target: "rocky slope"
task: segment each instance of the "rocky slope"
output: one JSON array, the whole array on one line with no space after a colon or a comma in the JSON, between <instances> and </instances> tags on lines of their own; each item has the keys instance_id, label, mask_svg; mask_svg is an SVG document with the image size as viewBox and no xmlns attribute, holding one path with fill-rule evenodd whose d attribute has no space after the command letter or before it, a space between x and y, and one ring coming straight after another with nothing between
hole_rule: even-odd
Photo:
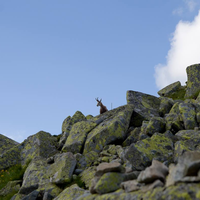
<instances>
[{"instance_id":1,"label":"rocky slope","mask_svg":"<svg viewBox=\"0 0 200 200\"><path fill-rule=\"evenodd\" d=\"M200 199L200 93L200 64L189 66L187 69L188 80L185 86L181 86L179 81L172 84L164 88L157 93L161 96L157 97L139 92L133 91L127 91L127 105L122 106L97 116L84 116L79 110L72 116L67 117L62 124L62 134L57 136L41 131L34 135L27 138L24 142L20 144L0 134L0 170L5 171L16 165L21 165L24 170L23 180L13 180L8 182L0 191L0 199L7 199L8 195L14 193L10 200L53 200L106 200L127 199L125 200L148 199L157 199L161 200L172 199ZM4 179L0 176L0 182Z\"/></svg>"}]
</instances>

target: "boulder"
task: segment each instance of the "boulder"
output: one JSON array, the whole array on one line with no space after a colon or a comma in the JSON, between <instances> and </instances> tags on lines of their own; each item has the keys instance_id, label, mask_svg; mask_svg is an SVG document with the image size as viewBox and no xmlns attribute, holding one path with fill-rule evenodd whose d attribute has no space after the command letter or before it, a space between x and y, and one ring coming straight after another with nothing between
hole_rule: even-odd
<instances>
[{"instance_id":1,"label":"boulder","mask_svg":"<svg viewBox=\"0 0 200 200\"><path fill-rule=\"evenodd\" d=\"M78 122L83 121L87 120L86 119L86 117L79 111L77 111L72 117L68 116L63 122L62 127L62 133L67 132L71 129L71 126Z\"/></svg>"},{"instance_id":2,"label":"boulder","mask_svg":"<svg viewBox=\"0 0 200 200\"><path fill-rule=\"evenodd\" d=\"M17 164L21 164L21 160L22 160L20 155L21 153L22 148L23 148L21 144L20 144L16 146L15 146L12 148L6 151L2 154L1 153L0 160L0 170L2 170L10 167Z\"/></svg>"},{"instance_id":3,"label":"boulder","mask_svg":"<svg viewBox=\"0 0 200 200\"><path fill-rule=\"evenodd\" d=\"M129 135L126 139L122 144L123 147L129 146L133 143L135 143L139 140L139 136L141 129L142 128L137 127L132 131L131 131Z\"/></svg>"},{"instance_id":4,"label":"boulder","mask_svg":"<svg viewBox=\"0 0 200 200\"><path fill-rule=\"evenodd\" d=\"M165 118L164 118L166 122L166 130L168 130L175 134L176 133L180 130L183 130L184 128L184 124L183 124L181 116L179 114L171 112L171 113L165 115Z\"/></svg>"},{"instance_id":5,"label":"boulder","mask_svg":"<svg viewBox=\"0 0 200 200\"><path fill-rule=\"evenodd\" d=\"M195 129L193 128L197 127L196 116L195 108L192 104L186 103L180 103L179 105L179 109L183 120L184 126L186 130Z\"/></svg>"},{"instance_id":6,"label":"boulder","mask_svg":"<svg viewBox=\"0 0 200 200\"><path fill-rule=\"evenodd\" d=\"M176 94L179 93L179 92L182 88L180 81L176 81L178 82L175 82L165 87L159 91L158 90L158 94L162 97L167 97L171 98L178 95ZM184 98L184 95L183 96Z\"/></svg>"},{"instance_id":7,"label":"boulder","mask_svg":"<svg viewBox=\"0 0 200 200\"><path fill-rule=\"evenodd\" d=\"M200 152L194 152L190 151L192 152L186 152L181 156L179 157L178 162L176 166L174 164L169 167L169 175L167 179L166 185L168 186L172 185L176 183L183 182L188 182L192 180L189 178L188 180L187 176L193 177L191 176L198 176L198 174L200 167ZM196 179L192 178L194 182L198 180L199 183L199 179Z\"/></svg>"},{"instance_id":8,"label":"boulder","mask_svg":"<svg viewBox=\"0 0 200 200\"><path fill-rule=\"evenodd\" d=\"M40 157L35 157L31 162L27 168L24 174L22 186L19 192L20 194L24 194L27 195L33 191L39 188L40 185L48 184L49 182L49 177L47 173L48 169L48 164L47 164L45 159Z\"/></svg>"},{"instance_id":9,"label":"boulder","mask_svg":"<svg viewBox=\"0 0 200 200\"><path fill-rule=\"evenodd\" d=\"M62 151L67 152L71 152L75 154L78 153L82 153L84 144L86 139L89 132L97 126L97 123L90 121L80 121L82 122L77 122L77 123L73 125L68 137L67 138L66 142L63 147L62 150Z\"/></svg>"},{"instance_id":10,"label":"boulder","mask_svg":"<svg viewBox=\"0 0 200 200\"><path fill-rule=\"evenodd\" d=\"M141 190L144 192L150 191L158 187L164 187L164 183L158 179L156 180L152 183L150 183L141 187Z\"/></svg>"},{"instance_id":11,"label":"boulder","mask_svg":"<svg viewBox=\"0 0 200 200\"><path fill-rule=\"evenodd\" d=\"M200 91L200 64L196 64L194 65L188 66L186 69L188 81L187 79L187 86L186 91L185 98L191 98L196 99Z\"/></svg>"},{"instance_id":12,"label":"boulder","mask_svg":"<svg viewBox=\"0 0 200 200\"><path fill-rule=\"evenodd\" d=\"M74 156L71 152L66 152L68 153L64 153L55 155L54 160L55 162L49 167L48 172L50 178L50 182L56 184L65 184L71 182L73 173L76 165L76 160Z\"/></svg>"},{"instance_id":13,"label":"boulder","mask_svg":"<svg viewBox=\"0 0 200 200\"><path fill-rule=\"evenodd\" d=\"M159 109L159 114L162 118L163 116L164 118L165 114L169 113L174 103L174 102L171 98L161 97L161 99L160 97L161 101Z\"/></svg>"},{"instance_id":14,"label":"boulder","mask_svg":"<svg viewBox=\"0 0 200 200\"><path fill-rule=\"evenodd\" d=\"M139 184L137 180L129 180L131 181L122 182L121 184L121 188L125 190L125 192L131 192L139 190L141 186L140 182Z\"/></svg>"},{"instance_id":15,"label":"boulder","mask_svg":"<svg viewBox=\"0 0 200 200\"><path fill-rule=\"evenodd\" d=\"M109 172L104 174L103 174L98 181L95 186L94 189L98 194L103 194L107 193L112 192L120 188L120 186L124 179L124 175L122 173L114 172Z\"/></svg>"},{"instance_id":16,"label":"boulder","mask_svg":"<svg viewBox=\"0 0 200 200\"><path fill-rule=\"evenodd\" d=\"M59 141L58 149L61 150L67 139L69 135L71 129L73 125L77 123L78 122L87 120L85 116L79 111L78 111L72 116L73 117L69 116L63 121L62 126L62 133L61 137Z\"/></svg>"},{"instance_id":17,"label":"boulder","mask_svg":"<svg viewBox=\"0 0 200 200\"><path fill-rule=\"evenodd\" d=\"M88 167L89 167L96 162L97 162L97 157L98 159L99 155L97 152L93 151L90 152L84 155L79 153L77 154L75 154L75 159L76 157L77 163L76 168L80 169L84 169Z\"/></svg>"},{"instance_id":18,"label":"boulder","mask_svg":"<svg viewBox=\"0 0 200 200\"><path fill-rule=\"evenodd\" d=\"M96 167L94 166L92 167L90 167L84 170L80 175L81 181L82 181L84 182L87 189L91 187L92 183L92 180L95 176L96 171Z\"/></svg>"},{"instance_id":19,"label":"boulder","mask_svg":"<svg viewBox=\"0 0 200 200\"><path fill-rule=\"evenodd\" d=\"M85 193L85 190L81 188L76 184L73 185L69 187L68 187L55 198L53 199L56 200L72 200L77 199L77 198Z\"/></svg>"},{"instance_id":20,"label":"boulder","mask_svg":"<svg viewBox=\"0 0 200 200\"><path fill-rule=\"evenodd\" d=\"M153 117L159 117L159 109L161 100L158 98L154 96L146 94L140 92L132 91L128 90L126 95L127 103L128 104L134 105L134 110L132 120L133 126L137 126L141 125L142 121L145 120L150 120L152 116Z\"/></svg>"},{"instance_id":21,"label":"boulder","mask_svg":"<svg viewBox=\"0 0 200 200\"><path fill-rule=\"evenodd\" d=\"M157 132L162 133L166 132L165 131L165 127L166 123L164 119L160 117L155 117L151 118L151 119L148 124L145 131L147 135L151 136L155 133Z\"/></svg>"},{"instance_id":22,"label":"boulder","mask_svg":"<svg viewBox=\"0 0 200 200\"><path fill-rule=\"evenodd\" d=\"M18 192L21 186L22 181L20 180L16 180L18 181L9 181L5 187L0 190L0 199L10 194L10 193L13 194L14 192L14 194Z\"/></svg>"},{"instance_id":23,"label":"boulder","mask_svg":"<svg viewBox=\"0 0 200 200\"><path fill-rule=\"evenodd\" d=\"M97 170L95 175L98 176L100 176L104 174L105 173L112 172L116 172L123 173L125 172L125 168L119 163L115 162L111 163L100 163L102 164L98 165Z\"/></svg>"},{"instance_id":24,"label":"boulder","mask_svg":"<svg viewBox=\"0 0 200 200\"><path fill-rule=\"evenodd\" d=\"M4 153L6 153L4 152L10 149L19 144L19 143L1 134L0 135L0 155Z\"/></svg>"},{"instance_id":25,"label":"boulder","mask_svg":"<svg viewBox=\"0 0 200 200\"><path fill-rule=\"evenodd\" d=\"M34 158L39 156L40 157L47 158L56 154L57 152L58 154L57 145L57 141L56 137L51 136L51 134L43 131L41 131L37 133L36 134L29 137L21 144L23 148L21 151L21 156L22 162L21 160L23 167L28 162Z\"/></svg>"},{"instance_id":26,"label":"boulder","mask_svg":"<svg viewBox=\"0 0 200 200\"><path fill-rule=\"evenodd\" d=\"M167 167L162 163L158 161L154 160L153 161L151 166L146 168L145 170L141 172L137 179L138 182L141 183L146 183L144 184L152 183L157 180L159 180L157 179L161 180L164 184L166 176L168 175L168 171L169 171Z\"/></svg>"},{"instance_id":27,"label":"boulder","mask_svg":"<svg viewBox=\"0 0 200 200\"><path fill-rule=\"evenodd\" d=\"M107 113L114 114L112 115L102 122L90 132L89 133L86 140L83 153L84 155L91 151L94 151L99 152L103 150L104 146L117 142L121 140L122 141L125 139L126 133L129 127L130 119L133 111L133 107L128 105L119 108L114 111L112 110L105 113Z\"/></svg>"},{"instance_id":28,"label":"boulder","mask_svg":"<svg viewBox=\"0 0 200 200\"><path fill-rule=\"evenodd\" d=\"M150 165L153 159L157 160L161 162L167 162L168 164L172 162L173 158L173 143L171 139L162 134L156 133L150 138L149 138L139 141L135 144L131 144L130 146L125 153L124 158L124 159L129 161L132 165L133 170L143 170Z\"/></svg>"},{"instance_id":29,"label":"boulder","mask_svg":"<svg viewBox=\"0 0 200 200\"><path fill-rule=\"evenodd\" d=\"M23 200L35 200L43 198L42 197L39 191L36 190L32 192L22 199Z\"/></svg>"}]
</instances>

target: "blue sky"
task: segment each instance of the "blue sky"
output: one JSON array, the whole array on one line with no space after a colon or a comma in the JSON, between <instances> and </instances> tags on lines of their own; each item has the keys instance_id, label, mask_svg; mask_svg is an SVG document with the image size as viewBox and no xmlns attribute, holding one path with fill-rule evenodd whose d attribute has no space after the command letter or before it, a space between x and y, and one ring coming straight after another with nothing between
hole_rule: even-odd
<instances>
[{"instance_id":1,"label":"blue sky","mask_svg":"<svg viewBox=\"0 0 200 200\"><path fill-rule=\"evenodd\" d=\"M200 16L199 12L200 6L199 2L195 0L155 0L151 1L133 0L96 0L84 0L80 1L74 0L36 0L32 1L20 0L0 0L0 89L1 93L0 116L0 133L20 142L41 130L49 132L53 135L60 134L63 120L68 116L72 116L77 110L81 111L85 116L90 114L94 116L99 114L99 110L96 106L95 97L101 98L109 110L112 102L113 108L126 104L126 90L133 90L157 96L157 91L164 86L180 79L184 81L185 68L190 63L199 62L199 55L190 55L186 52L180 52L186 47L190 53L200 43L198 34L200 21ZM188 38L195 39L194 45ZM174 66L180 66L176 70ZM182 78L179 72L183 72Z\"/></svg>"}]
</instances>

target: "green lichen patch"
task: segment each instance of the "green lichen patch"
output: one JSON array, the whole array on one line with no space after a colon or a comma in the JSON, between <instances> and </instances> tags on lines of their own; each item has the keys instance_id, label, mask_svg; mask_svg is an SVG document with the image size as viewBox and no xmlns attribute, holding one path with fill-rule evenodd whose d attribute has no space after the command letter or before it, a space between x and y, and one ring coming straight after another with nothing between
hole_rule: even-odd
<instances>
[{"instance_id":1,"label":"green lichen patch","mask_svg":"<svg viewBox=\"0 0 200 200\"><path fill-rule=\"evenodd\" d=\"M75 184L71 186L66 188L66 189L55 198L53 199L56 200L64 200L69 199L67 200L72 200L77 198L83 194L84 194L85 190L81 188L76 184Z\"/></svg>"},{"instance_id":2,"label":"green lichen patch","mask_svg":"<svg viewBox=\"0 0 200 200\"><path fill-rule=\"evenodd\" d=\"M162 134L156 133L150 138L148 138L131 145L125 154L125 158L130 162L135 170L143 170L148 166L150 166L152 160L154 159L158 160L162 162L166 162L171 163L173 160L173 143L171 139Z\"/></svg>"},{"instance_id":3,"label":"green lichen patch","mask_svg":"<svg viewBox=\"0 0 200 200\"><path fill-rule=\"evenodd\" d=\"M185 98L191 98L196 99L200 91L200 64L194 64L196 65L192 65L188 67L187 67L186 71L187 71L188 80L187 83L187 87L186 91Z\"/></svg>"},{"instance_id":4,"label":"green lichen patch","mask_svg":"<svg viewBox=\"0 0 200 200\"><path fill-rule=\"evenodd\" d=\"M112 192L120 188L120 185L121 183L124 179L124 175L120 173L114 172L109 172L104 174L103 174L101 178L99 180L95 186L95 191L99 194L103 194L107 193Z\"/></svg>"},{"instance_id":5,"label":"green lichen patch","mask_svg":"<svg viewBox=\"0 0 200 200\"><path fill-rule=\"evenodd\" d=\"M89 153L87 152L93 151L100 152L106 145L114 143L125 138L129 125L131 116L133 111L132 106L124 106L124 110L117 113L117 115L112 116L101 123L90 132L87 137L84 148L84 154Z\"/></svg>"},{"instance_id":6,"label":"green lichen patch","mask_svg":"<svg viewBox=\"0 0 200 200\"><path fill-rule=\"evenodd\" d=\"M20 144L16 146L15 146L12 148L6 151L1 155L0 160L0 170L5 169L18 164L21 164L21 160L22 160L20 155L22 148L23 148L21 144Z\"/></svg>"},{"instance_id":7,"label":"green lichen patch","mask_svg":"<svg viewBox=\"0 0 200 200\"><path fill-rule=\"evenodd\" d=\"M179 105L179 109L184 123L185 129L188 130L195 129L193 128L197 127L196 117L196 113L195 108L193 105L194 104L186 103L180 103Z\"/></svg>"},{"instance_id":8,"label":"green lichen patch","mask_svg":"<svg viewBox=\"0 0 200 200\"><path fill-rule=\"evenodd\" d=\"M19 144L20 143L18 143L11 139L1 134L0 135L0 154L2 154L6 151L10 149Z\"/></svg>"},{"instance_id":9,"label":"green lichen patch","mask_svg":"<svg viewBox=\"0 0 200 200\"><path fill-rule=\"evenodd\" d=\"M58 151L56 147L57 147L57 141L56 137L51 136L51 134L43 131L41 131L31 136L21 144L23 147L21 153L22 165L25 165L28 160L32 160L35 157L40 156L44 158L47 158L56 154Z\"/></svg>"},{"instance_id":10,"label":"green lichen patch","mask_svg":"<svg viewBox=\"0 0 200 200\"><path fill-rule=\"evenodd\" d=\"M97 123L89 121L81 121L83 122L78 122L75 124L73 126L70 132L66 142L61 151L68 152L66 151L71 152L75 154L76 153L82 153L82 148L84 144L88 133L97 126Z\"/></svg>"}]
</instances>

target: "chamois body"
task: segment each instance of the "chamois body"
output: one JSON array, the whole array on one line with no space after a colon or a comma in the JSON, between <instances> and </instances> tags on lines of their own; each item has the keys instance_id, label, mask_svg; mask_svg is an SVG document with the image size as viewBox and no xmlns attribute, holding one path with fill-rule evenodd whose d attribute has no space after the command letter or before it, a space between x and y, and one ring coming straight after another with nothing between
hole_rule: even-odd
<instances>
[{"instance_id":1,"label":"chamois body","mask_svg":"<svg viewBox=\"0 0 200 200\"><path fill-rule=\"evenodd\" d=\"M107 107L103 105L101 101L103 100L101 98L100 102L97 97L96 101L98 102L97 105L98 106L100 106L100 114L102 114L106 112L107 111L108 111Z\"/></svg>"}]
</instances>

